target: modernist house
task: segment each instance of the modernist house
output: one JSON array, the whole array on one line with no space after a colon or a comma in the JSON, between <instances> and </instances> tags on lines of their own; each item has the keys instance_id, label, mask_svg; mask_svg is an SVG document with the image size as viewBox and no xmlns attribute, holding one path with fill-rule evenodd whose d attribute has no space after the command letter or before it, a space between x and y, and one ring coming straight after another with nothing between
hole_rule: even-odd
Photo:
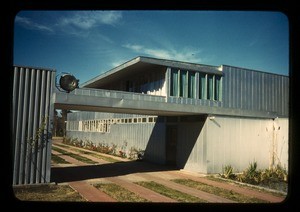
<instances>
[{"instance_id":1,"label":"modernist house","mask_svg":"<svg viewBox=\"0 0 300 212\"><path fill-rule=\"evenodd\" d=\"M114 145L128 155L132 148L144 150L144 159L153 163L174 165L178 168L203 173L220 173L225 165L232 165L236 170L241 171L248 167L250 162L257 162L259 168L266 168L279 164L288 169L288 157L289 77L280 75L226 65L214 66L145 57L137 57L117 67L82 84L80 88L70 93L67 100L64 96L56 94L54 103L62 108L72 105L72 109L81 111L68 114L67 125L67 137L85 142L90 141L96 144Z\"/></svg>"}]
</instances>

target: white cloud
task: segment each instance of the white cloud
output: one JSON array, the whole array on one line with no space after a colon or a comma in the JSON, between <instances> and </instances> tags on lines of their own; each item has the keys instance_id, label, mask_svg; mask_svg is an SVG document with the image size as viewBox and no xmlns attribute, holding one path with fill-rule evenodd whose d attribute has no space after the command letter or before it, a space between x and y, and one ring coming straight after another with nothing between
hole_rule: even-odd
<instances>
[{"instance_id":1,"label":"white cloud","mask_svg":"<svg viewBox=\"0 0 300 212\"><path fill-rule=\"evenodd\" d=\"M16 15L15 22L16 23L17 23L21 25L26 28L36 30L48 32L54 32L54 30L52 28L45 25L39 24L35 22L34 22L30 19L25 17L17 16Z\"/></svg>"},{"instance_id":2,"label":"white cloud","mask_svg":"<svg viewBox=\"0 0 300 212\"><path fill-rule=\"evenodd\" d=\"M133 44L126 44L122 46L124 47L140 54L145 54L149 56L158 58L162 59L166 59L182 61L188 62L201 63L203 59L199 57L199 53L201 53L201 50L187 47L184 48L179 50L169 49L149 48L145 47L141 45Z\"/></svg>"},{"instance_id":3,"label":"white cloud","mask_svg":"<svg viewBox=\"0 0 300 212\"><path fill-rule=\"evenodd\" d=\"M69 12L58 13L54 13L51 18L52 24L48 23L40 24L35 20L25 17L20 16L16 16L15 21L17 23L28 29L34 30L38 30L48 32L52 32L59 31L64 33L82 37L89 36L90 30L100 25L113 25L117 23L122 17L122 13L119 11L67 11ZM111 43L112 41L107 37L99 33L98 34L99 38Z\"/></svg>"},{"instance_id":4,"label":"white cloud","mask_svg":"<svg viewBox=\"0 0 300 212\"><path fill-rule=\"evenodd\" d=\"M139 45L126 44L124 45L122 46L124 47L135 51L139 51L143 49L143 46Z\"/></svg>"},{"instance_id":5,"label":"white cloud","mask_svg":"<svg viewBox=\"0 0 300 212\"><path fill-rule=\"evenodd\" d=\"M113 68L118 66L128 61L124 59L120 59L122 60L118 60L111 63L111 65Z\"/></svg>"},{"instance_id":6,"label":"white cloud","mask_svg":"<svg viewBox=\"0 0 300 212\"><path fill-rule=\"evenodd\" d=\"M112 25L113 25L119 21L122 17L122 13L118 11L77 11L73 12L69 12L69 16L65 16L60 19L58 25L63 26L74 26L81 29L88 29L92 28L101 24Z\"/></svg>"}]
</instances>

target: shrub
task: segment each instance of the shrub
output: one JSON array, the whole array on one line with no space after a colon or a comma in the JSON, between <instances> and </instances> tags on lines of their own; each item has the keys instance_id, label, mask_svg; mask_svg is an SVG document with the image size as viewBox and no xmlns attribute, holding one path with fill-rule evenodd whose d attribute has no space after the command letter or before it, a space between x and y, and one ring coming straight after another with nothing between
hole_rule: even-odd
<instances>
[{"instance_id":1,"label":"shrub","mask_svg":"<svg viewBox=\"0 0 300 212\"><path fill-rule=\"evenodd\" d=\"M144 156L144 150L140 149L136 149L135 147L131 147L129 151L129 159L138 160L142 160Z\"/></svg>"},{"instance_id":2,"label":"shrub","mask_svg":"<svg viewBox=\"0 0 300 212\"><path fill-rule=\"evenodd\" d=\"M226 166L222 168L223 172L223 173L219 175L222 177L228 179L235 179L236 177L236 176L233 172L233 167L230 165L226 165Z\"/></svg>"},{"instance_id":3,"label":"shrub","mask_svg":"<svg viewBox=\"0 0 300 212\"><path fill-rule=\"evenodd\" d=\"M239 181L245 183L247 183L255 185L266 185L270 187L281 182L287 182L288 173L287 173L286 169L279 165L278 164L275 168L271 168L263 170L257 170L257 162L253 162L249 164L249 166L242 173L238 174L234 174L233 171L233 167L230 165L225 166L223 169L223 173L219 175L223 178L225 178Z\"/></svg>"}]
</instances>

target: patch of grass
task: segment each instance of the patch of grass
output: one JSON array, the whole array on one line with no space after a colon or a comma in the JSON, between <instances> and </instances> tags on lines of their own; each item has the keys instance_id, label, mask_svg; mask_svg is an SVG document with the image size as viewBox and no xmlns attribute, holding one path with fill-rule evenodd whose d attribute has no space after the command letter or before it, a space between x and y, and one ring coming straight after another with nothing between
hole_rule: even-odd
<instances>
[{"instance_id":1,"label":"patch of grass","mask_svg":"<svg viewBox=\"0 0 300 212\"><path fill-rule=\"evenodd\" d=\"M54 145L57 146L69 149L72 148L71 146L64 144L55 143Z\"/></svg>"},{"instance_id":2,"label":"patch of grass","mask_svg":"<svg viewBox=\"0 0 300 212\"><path fill-rule=\"evenodd\" d=\"M93 185L98 189L104 192L113 198L121 202L149 202L149 201L130 191L116 184L112 183L102 183L98 184Z\"/></svg>"},{"instance_id":3,"label":"patch of grass","mask_svg":"<svg viewBox=\"0 0 300 212\"><path fill-rule=\"evenodd\" d=\"M245 187L245 186L249 189L258 191L262 191L266 193L268 193L275 196L281 197L285 197L287 196L283 194L278 192L274 192L267 190L262 187L260 188L258 187L254 187L246 184L240 185L238 181L231 180L231 182L235 183L235 185L241 187ZM226 179L219 178L212 176L207 176L206 178L210 180L216 181L219 182L223 182L223 183L227 181Z\"/></svg>"},{"instance_id":4,"label":"patch of grass","mask_svg":"<svg viewBox=\"0 0 300 212\"><path fill-rule=\"evenodd\" d=\"M71 149L82 154L85 154L90 155L97 158L104 160L108 162L112 162L112 163L116 162L120 162L120 160L115 159L111 157L107 157L102 155L87 151L83 150L81 150L71 147L67 145L61 144L56 144L54 145L60 146L62 147ZM102 154L104 154L103 152Z\"/></svg>"},{"instance_id":5,"label":"patch of grass","mask_svg":"<svg viewBox=\"0 0 300 212\"><path fill-rule=\"evenodd\" d=\"M121 161L110 157L108 157L104 156L89 152L86 152L84 153L92 156L103 160L109 162L113 163L118 162L119 162Z\"/></svg>"},{"instance_id":6,"label":"patch of grass","mask_svg":"<svg viewBox=\"0 0 300 212\"><path fill-rule=\"evenodd\" d=\"M16 199L17 198L22 201L64 201L79 202L86 201L80 194L67 185L53 185L47 184L45 185L35 185L17 186L13 188Z\"/></svg>"},{"instance_id":7,"label":"patch of grass","mask_svg":"<svg viewBox=\"0 0 300 212\"><path fill-rule=\"evenodd\" d=\"M188 179L176 179L172 180L172 181L189 187L197 189L202 191L220 196L237 202L240 203L265 203L267 202L256 198L254 198L248 197L244 195L238 193L231 190L224 189L205 184L197 181L195 181Z\"/></svg>"},{"instance_id":8,"label":"patch of grass","mask_svg":"<svg viewBox=\"0 0 300 212\"><path fill-rule=\"evenodd\" d=\"M98 163L88 158L72 153L69 152L54 146L52 146L52 149L62 154L67 155L74 158L79 161L89 164L95 164Z\"/></svg>"},{"instance_id":9,"label":"patch of grass","mask_svg":"<svg viewBox=\"0 0 300 212\"><path fill-rule=\"evenodd\" d=\"M54 154L51 154L51 161L52 159L53 163L58 164L71 164L69 162L62 158Z\"/></svg>"},{"instance_id":10,"label":"patch of grass","mask_svg":"<svg viewBox=\"0 0 300 212\"><path fill-rule=\"evenodd\" d=\"M174 189L169 188L161 184L157 183L153 181L139 181L141 182L136 182L137 184L150 189L165 196L169 197L176 200L180 202L206 202L206 201L199 198L179 191Z\"/></svg>"}]
</instances>

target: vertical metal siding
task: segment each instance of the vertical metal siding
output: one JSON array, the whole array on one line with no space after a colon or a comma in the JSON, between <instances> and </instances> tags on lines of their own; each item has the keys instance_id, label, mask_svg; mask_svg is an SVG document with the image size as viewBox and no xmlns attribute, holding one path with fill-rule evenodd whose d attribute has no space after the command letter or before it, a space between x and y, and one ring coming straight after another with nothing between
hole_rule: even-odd
<instances>
[{"instance_id":1,"label":"vertical metal siding","mask_svg":"<svg viewBox=\"0 0 300 212\"><path fill-rule=\"evenodd\" d=\"M54 70L47 70L23 67L14 67L13 101L12 128L14 137L13 140L14 154L13 183L14 185L23 184L30 184L50 182L51 146L50 122L53 114L53 106L51 102L51 98L55 74ZM41 128L44 123L46 125L43 133L39 134L39 128ZM41 136L37 139L38 134Z\"/></svg>"},{"instance_id":2,"label":"vertical metal siding","mask_svg":"<svg viewBox=\"0 0 300 212\"><path fill-rule=\"evenodd\" d=\"M287 168L288 160L288 119L282 118L277 119L279 120L265 119L225 117L217 116L212 120L207 119L206 123L205 123L207 131L206 137L207 141L207 173L221 173L224 166L231 165L238 172L245 170L249 165L252 162L256 161L259 169L269 168L273 154L274 154L276 162Z\"/></svg>"},{"instance_id":3,"label":"vertical metal siding","mask_svg":"<svg viewBox=\"0 0 300 212\"><path fill-rule=\"evenodd\" d=\"M117 149L119 149L126 144L126 148L127 154L131 147L145 150L145 159L156 163L163 164L165 163L165 127L164 123L127 123L125 124L113 124L110 129L110 133L91 132L77 131L67 131L67 137L84 141L91 141L95 144L106 144L110 146L117 145ZM123 114L106 113L94 112L77 112L68 114L68 121L91 120L95 119L118 118L140 117L143 115Z\"/></svg>"},{"instance_id":4,"label":"vertical metal siding","mask_svg":"<svg viewBox=\"0 0 300 212\"><path fill-rule=\"evenodd\" d=\"M260 110L273 112L277 112L279 116L288 117L288 103L289 97L288 93L289 85L289 78L285 76L262 72L240 68L228 66L223 66L224 77L223 78L224 85L223 100L223 107L242 109L251 110Z\"/></svg>"},{"instance_id":5,"label":"vertical metal siding","mask_svg":"<svg viewBox=\"0 0 300 212\"><path fill-rule=\"evenodd\" d=\"M178 168L183 168L187 170L194 171L202 173L206 173L206 149L205 130L203 122L194 122L192 123L179 123L178 126L177 162Z\"/></svg>"}]
</instances>

